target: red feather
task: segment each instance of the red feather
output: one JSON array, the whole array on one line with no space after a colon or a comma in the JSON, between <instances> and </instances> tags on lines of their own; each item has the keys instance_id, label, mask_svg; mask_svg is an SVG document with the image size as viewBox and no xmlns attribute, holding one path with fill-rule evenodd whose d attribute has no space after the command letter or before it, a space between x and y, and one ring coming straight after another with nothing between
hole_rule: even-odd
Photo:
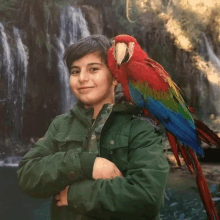
<instances>
[{"instance_id":1,"label":"red feather","mask_svg":"<svg viewBox=\"0 0 220 220\"><path fill-rule=\"evenodd\" d=\"M158 72L159 71L157 71L149 65L147 61L138 62L134 61L129 64L128 68L130 72L134 72L136 73L132 75L133 80L141 82L146 82L148 83L147 86L152 89L156 91L168 91L169 89L169 84L165 81L164 80ZM144 73L146 74L143 74Z\"/></svg>"},{"instance_id":2,"label":"red feather","mask_svg":"<svg viewBox=\"0 0 220 220\"><path fill-rule=\"evenodd\" d=\"M199 137L201 140L209 145L213 145L219 147L220 147L220 139L218 135L213 131L204 123L196 118L195 114L194 116L195 111L192 107L188 106L188 108L192 114L194 118L196 129L197 132Z\"/></svg>"},{"instance_id":3,"label":"red feather","mask_svg":"<svg viewBox=\"0 0 220 220\"><path fill-rule=\"evenodd\" d=\"M167 131L167 136L172 149L172 151L179 166L181 166L181 164L178 154L178 147L177 143L178 143L175 137L171 133Z\"/></svg>"}]
</instances>

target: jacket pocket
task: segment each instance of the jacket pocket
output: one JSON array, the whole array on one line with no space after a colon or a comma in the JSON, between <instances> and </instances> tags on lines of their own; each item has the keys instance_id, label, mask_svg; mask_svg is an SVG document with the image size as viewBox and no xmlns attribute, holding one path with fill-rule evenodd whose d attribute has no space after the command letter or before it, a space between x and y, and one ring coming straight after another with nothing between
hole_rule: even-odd
<instances>
[{"instance_id":1,"label":"jacket pocket","mask_svg":"<svg viewBox=\"0 0 220 220\"><path fill-rule=\"evenodd\" d=\"M80 134L75 134L72 136L61 137L58 135L55 136L55 140L56 140L58 145L58 149L59 151L63 151L65 152L71 149L80 148L82 147L84 137Z\"/></svg>"},{"instance_id":2,"label":"jacket pocket","mask_svg":"<svg viewBox=\"0 0 220 220\"><path fill-rule=\"evenodd\" d=\"M101 157L104 157L109 160L113 162L119 169L123 174L124 175L125 174L127 170L128 158L128 136L123 135L119 135L115 137L108 137L101 145L101 151L100 153Z\"/></svg>"}]
</instances>

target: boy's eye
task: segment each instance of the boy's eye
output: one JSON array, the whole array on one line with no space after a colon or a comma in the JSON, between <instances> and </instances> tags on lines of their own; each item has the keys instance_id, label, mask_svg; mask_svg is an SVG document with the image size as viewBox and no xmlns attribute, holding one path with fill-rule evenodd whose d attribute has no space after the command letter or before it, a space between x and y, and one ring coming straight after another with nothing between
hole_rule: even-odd
<instances>
[{"instance_id":1,"label":"boy's eye","mask_svg":"<svg viewBox=\"0 0 220 220\"><path fill-rule=\"evenodd\" d=\"M99 70L99 68L95 67L94 67L90 69L90 72L95 72Z\"/></svg>"},{"instance_id":2,"label":"boy's eye","mask_svg":"<svg viewBox=\"0 0 220 220\"><path fill-rule=\"evenodd\" d=\"M72 70L70 74L73 75L75 75L79 73L79 70Z\"/></svg>"}]
</instances>

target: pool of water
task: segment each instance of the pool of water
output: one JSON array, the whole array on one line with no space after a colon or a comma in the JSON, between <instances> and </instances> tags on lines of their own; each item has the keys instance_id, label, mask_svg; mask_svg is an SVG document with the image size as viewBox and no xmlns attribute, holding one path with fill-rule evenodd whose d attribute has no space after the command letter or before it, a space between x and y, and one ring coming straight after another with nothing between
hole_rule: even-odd
<instances>
[{"instance_id":1,"label":"pool of water","mask_svg":"<svg viewBox=\"0 0 220 220\"><path fill-rule=\"evenodd\" d=\"M0 175L1 179L0 184L0 213L1 219L6 220L13 220L17 219L28 220L50 220L50 205L51 199L37 199L31 198L23 194L17 183L17 176L16 174L17 166L0 166ZM205 211L197 190L196 184L194 178L179 177L173 174L170 174L169 182L168 182L165 199L165 204L163 209L161 213L161 220L203 220L207 219ZM216 200L219 200L220 194L216 194L217 185L212 185L210 189L211 189Z\"/></svg>"}]
</instances>

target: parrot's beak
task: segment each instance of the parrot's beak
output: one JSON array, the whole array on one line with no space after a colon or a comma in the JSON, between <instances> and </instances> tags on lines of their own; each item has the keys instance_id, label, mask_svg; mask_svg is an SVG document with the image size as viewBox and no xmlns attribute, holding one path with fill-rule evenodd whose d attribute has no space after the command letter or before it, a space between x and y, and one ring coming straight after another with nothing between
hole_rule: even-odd
<instances>
[{"instance_id":1,"label":"parrot's beak","mask_svg":"<svg viewBox=\"0 0 220 220\"><path fill-rule=\"evenodd\" d=\"M123 60L124 60L125 57L127 53L127 45L124 43L116 43L115 50L115 56L118 68L120 68L121 65Z\"/></svg>"}]
</instances>

